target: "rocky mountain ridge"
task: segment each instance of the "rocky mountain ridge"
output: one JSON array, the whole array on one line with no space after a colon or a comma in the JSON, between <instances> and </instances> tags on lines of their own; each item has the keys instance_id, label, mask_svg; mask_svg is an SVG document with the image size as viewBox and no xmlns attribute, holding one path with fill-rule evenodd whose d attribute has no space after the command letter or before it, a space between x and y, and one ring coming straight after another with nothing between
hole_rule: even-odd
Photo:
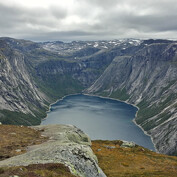
<instances>
[{"instance_id":1,"label":"rocky mountain ridge","mask_svg":"<svg viewBox=\"0 0 177 177\"><path fill-rule=\"evenodd\" d=\"M9 46L4 40L0 40L0 67L1 68L0 75L0 87L1 85L0 94L0 106L1 111L0 118L2 123L4 122L12 124L16 124L16 120L11 118L11 112L13 115L13 117L18 116L18 118L22 124L27 124L32 125L36 120L39 124L41 119L36 116L41 114L40 108L42 111L46 111L48 108L48 104L45 103L48 97L38 90L29 72L28 67L26 63L24 55L20 52L9 47ZM29 113L31 116L31 120L29 121L25 118Z\"/></svg>"},{"instance_id":2,"label":"rocky mountain ridge","mask_svg":"<svg viewBox=\"0 0 177 177\"><path fill-rule=\"evenodd\" d=\"M40 123L41 119L45 117L49 104L55 101L65 95L79 92L88 87L102 74L105 69L112 61L116 55L123 55L127 52L122 49L123 42L120 47L111 49L100 49L99 45L91 48L90 46L83 47L83 42L74 42L70 44L66 44L66 49L70 50L71 47L76 48L73 52L67 52L63 55L60 55L56 52L44 49L47 43L35 43L30 41L8 38L0 38L0 53L1 59L0 61L2 69L0 73L1 77L1 91L0 122L8 124L12 124L35 125ZM113 44L109 41L105 44L111 45ZM60 41L54 44L59 45ZM135 46L128 43L127 45ZM92 42L94 46L96 42Z\"/></svg>"},{"instance_id":3,"label":"rocky mountain ridge","mask_svg":"<svg viewBox=\"0 0 177 177\"><path fill-rule=\"evenodd\" d=\"M48 42L40 43L41 46L45 49L51 51L56 52L59 54L61 54L68 55L72 53L72 54L81 50L81 51L87 48L92 49L93 53L97 52L102 49L108 49L106 50L116 47L122 47L123 50L131 46L136 46L140 45L142 41L138 39L120 39L120 40L98 41L74 41L67 43L62 42L60 41ZM76 57L75 59L77 59Z\"/></svg>"},{"instance_id":4,"label":"rocky mountain ridge","mask_svg":"<svg viewBox=\"0 0 177 177\"><path fill-rule=\"evenodd\" d=\"M121 57L123 56L117 56L105 71L102 75L91 87L87 89L87 92L119 99L135 105L139 107L140 109L135 120L138 125L139 125L152 137L157 149L162 153L172 154L177 152L176 146L177 132L176 122L177 120L176 114L177 115L176 93L177 83L176 77L177 73L177 68L176 64L177 58L177 43L175 42L173 43L161 43L149 44L144 48L138 51L135 55L131 56Z\"/></svg>"},{"instance_id":5,"label":"rocky mountain ridge","mask_svg":"<svg viewBox=\"0 0 177 177\"><path fill-rule=\"evenodd\" d=\"M0 101L0 121L4 124L14 124L35 125L40 124L41 118L45 117L49 104L65 95L75 93L80 93L85 90L86 93L100 95L119 99L137 105L140 109L135 120L137 124L141 126L152 137L157 149L163 153L172 154L176 154L177 148L176 140L177 136L176 116L177 112L176 105L177 81L176 79L177 69L176 61L177 45L175 41L161 40L144 40L146 41L131 39L125 40L103 41L77 41L69 43L56 42L36 43L30 41L20 40L9 38L0 38L0 67L2 68L0 72L0 84L1 88Z\"/></svg>"}]
</instances>

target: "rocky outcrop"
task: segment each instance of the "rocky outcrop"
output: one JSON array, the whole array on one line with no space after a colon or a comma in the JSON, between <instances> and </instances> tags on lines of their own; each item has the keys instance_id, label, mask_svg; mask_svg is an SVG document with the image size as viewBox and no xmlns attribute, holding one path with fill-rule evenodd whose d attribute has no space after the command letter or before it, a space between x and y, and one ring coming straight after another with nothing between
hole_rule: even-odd
<instances>
[{"instance_id":1,"label":"rocky outcrop","mask_svg":"<svg viewBox=\"0 0 177 177\"><path fill-rule=\"evenodd\" d=\"M17 50L11 48L7 42L3 40L0 40L0 69L1 67L0 74L0 88L1 86L0 93L0 119L2 123L15 124L21 124L32 125L40 123L40 119L37 117L41 114L45 115L45 111L48 109L48 105L46 104L48 100L47 96L42 93L37 87L32 78L29 72L28 67L25 60L25 56ZM31 116L31 120L26 118L26 114Z\"/></svg>"},{"instance_id":2,"label":"rocky outcrop","mask_svg":"<svg viewBox=\"0 0 177 177\"><path fill-rule=\"evenodd\" d=\"M101 170L98 165L97 158L93 153L90 147L91 143L90 138L79 129L71 125L47 125L43 126L32 127L37 130L43 130L42 135L49 137L49 141L42 144L29 147L27 153L4 160L0 162L0 166L26 166L30 164L36 164L57 163L61 163L69 167L69 168L73 174L83 177L105 177L104 173Z\"/></svg>"},{"instance_id":3,"label":"rocky outcrop","mask_svg":"<svg viewBox=\"0 0 177 177\"><path fill-rule=\"evenodd\" d=\"M177 137L177 105L176 101L177 95L177 82L176 78L177 74L177 45L175 42L163 41L144 41L145 46L141 49L136 52L133 56L117 56L96 82L89 88L87 90L88 93L102 95L119 99L126 101L132 104L137 105L140 109L135 120L137 124L138 124L152 137L157 149L162 153L171 154L177 154L177 147L176 143Z\"/></svg>"},{"instance_id":4,"label":"rocky outcrop","mask_svg":"<svg viewBox=\"0 0 177 177\"><path fill-rule=\"evenodd\" d=\"M122 141L124 142L122 143L121 147L127 147L131 148L136 146L137 145L133 142Z\"/></svg>"}]
</instances>

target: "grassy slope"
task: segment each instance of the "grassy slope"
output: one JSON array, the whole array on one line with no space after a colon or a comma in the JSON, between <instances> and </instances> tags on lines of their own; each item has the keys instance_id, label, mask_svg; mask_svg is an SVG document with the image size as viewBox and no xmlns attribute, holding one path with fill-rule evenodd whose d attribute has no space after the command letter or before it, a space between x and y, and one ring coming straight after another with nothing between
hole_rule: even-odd
<instances>
[{"instance_id":1,"label":"grassy slope","mask_svg":"<svg viewBox=\"0 0 177 177\"><path fill-rule=\"evenodd\" d=\"M0 177L4 177L18 175L20 177L76 177L76 176L71 174L68 167L67 167L62 164L35 164L33 165L17 167L5 168L0 168Z\"/></svg>"},{"instance_id":2,"label":"grassy slope","mask_svg":"<svg viewBox=\"0 0 177 177\"><path fill-rule=\"evenodd\" d=\"M153 177L151 176L158 177L176 177L177 175L177 157L175 157L159 154L139 146L136 146L132 148L124 148L119 146L123 143L120 141L92 141L92 148L97 157L98 157L99 165L108 177L147 177L145 176ZM116 147L112 149L108 148L108 146L109 146L112 147Z\"/></svg>"},{"instance_id":3,"label":"grassy slope","mask_svg":"<svg viewBox=\"0 0 177 177\"><path fill-rule=\"evenodd\" d=\"M26 150L25 148L30 145L40 144L41 143L47 140L47 138L40 135L40 131L37 131L33 129L23 126L5 125L0 125L0 136L1 134L0 141L0 160L1 160L26 152Z\"/></svg>"},{"instance_id":4,"label":"grassy slope","mask_svg":"<svg viewBox=\"0 0 177 177\"><path fill-rule=\"evenodd\" d=\"M26 125L24 126L33 125L39 125L41 122L41 118L44 118L46 115L46 109L40 109L42 110L38 110L38 112L35 112L33 113L37 116L34 116L30 114L25 114L21 112L17 112L6 110L0 110L0 113L4 115L2 116L0 116L0 121L2 124L11 125Z\"/></svg>"}]
</instances>

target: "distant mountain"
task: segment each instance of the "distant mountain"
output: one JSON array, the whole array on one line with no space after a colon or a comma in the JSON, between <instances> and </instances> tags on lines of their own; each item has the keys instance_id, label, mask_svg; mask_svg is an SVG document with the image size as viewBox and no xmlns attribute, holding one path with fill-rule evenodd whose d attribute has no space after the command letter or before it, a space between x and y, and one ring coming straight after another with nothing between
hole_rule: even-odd
<instances>
[{"instance_id":1,"label":"distant mountain","mask_svg":"<svg viewBox=\"0 0 177 177\"><path fill-rule=\"evenodd\" d=\"M41 119L45 117L49 104L55 101L65 95L73 93L81 93L81 92L115 98L137 105L140 109L135 120L153 139L153 141L160 152L170 154L177 154L177 123L177 104L176 100L177 96L177 44L175 41L163 40L145 40L129 39L105 41L74 41L69 43L65 43L60 41L40 43L35 43L30 41L20 40L9 38L0 38L0 110L0 121L4 124L12 124L35 125L40 124Z\"/></svg>"},{"instance_id":2,"label":"distant mountain","mask_svg":"<svg viewBox=\"0 0 177 177\"><path fill-rule=\"evenodd\" d=\"M98 49L111 49L115 47L118 47L123 49L123 50L129 47L134 46L138 46L141 42L141 40L137 39L121 39L123 40L119 40L101 41L75 41L68 43L64 43L59 41L51 42L40 43L43 48L50 51L54 52L58 52L60 54L67 55L71 55L75 52L82 50L82 49L93 48L97 49L98 52Z\"/></svg>"}]
</instances>

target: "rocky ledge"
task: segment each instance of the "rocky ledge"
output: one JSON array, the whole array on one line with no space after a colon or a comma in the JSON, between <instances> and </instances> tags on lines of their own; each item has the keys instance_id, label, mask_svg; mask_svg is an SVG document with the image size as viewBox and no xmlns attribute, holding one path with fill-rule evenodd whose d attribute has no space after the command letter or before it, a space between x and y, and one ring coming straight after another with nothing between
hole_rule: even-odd
<instances>
[{"instance_id":1,"label":"rocky ledge","mask_svg":"<svg viewBox=\"0 0 177 177\"><path fill-rule=\"evenodd\" d=\"M79 129L74 126L70 125L42 125L38 126L31 127L37 130L42 130L42 136L50 138L48 141L41 144L28 147L27 152L24 154L9 158L0 162L0 167L11 166L27 166L31 164L40 164L57 163L61 163L68 167L73 174L77 176L92 177L104 177L106 176L102 171L98 165L97 157L94 154L91 148L91 141L89 137L83 132Z\"/></svg>"}]
</instances>

